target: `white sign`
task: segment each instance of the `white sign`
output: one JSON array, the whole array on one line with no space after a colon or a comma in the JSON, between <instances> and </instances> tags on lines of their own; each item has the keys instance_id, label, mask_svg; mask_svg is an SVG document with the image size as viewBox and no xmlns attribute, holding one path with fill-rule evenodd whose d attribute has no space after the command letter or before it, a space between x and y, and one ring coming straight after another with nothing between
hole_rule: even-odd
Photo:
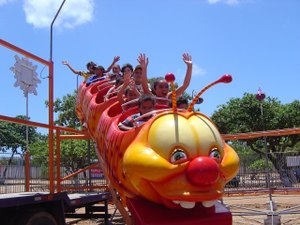
<instances>
[{"instance_id":1,"label":"white sign","mask_svg":"<svg viewBox=\"0 0 300 225\"><path fill-rule=\"evenodd\" d=\"M20 59L17 55L15 56L16 62L13 67L9 68L15 75L16 81L14 85L16 87L20 86L20 89L23 90L24 96L26 97L28 93L32 93L37 96L37 89L36 91L37 85L38 83L42 83L38 77L36 72L37 66L33 66L31 62L26 58L24 58Z\"/></svg>"}]
</instances>

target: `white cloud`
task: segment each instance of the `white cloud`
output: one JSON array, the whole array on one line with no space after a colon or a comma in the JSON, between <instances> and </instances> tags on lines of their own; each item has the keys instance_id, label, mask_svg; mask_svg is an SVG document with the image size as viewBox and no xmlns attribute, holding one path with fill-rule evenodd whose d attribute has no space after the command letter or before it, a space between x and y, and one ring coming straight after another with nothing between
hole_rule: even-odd
<instances>
[{"instance_id":1,"label":"white cloud","mask_svg":"<svg viewBox=\"0 0 300 225\"><path fill-rule=\"evenodd\" d=\"M15 0L0 0L0 6L7 4L14 1Z\"/></svg>"},{"instance_id":2,"label":"white cloud","mask_svg":"<svg viewBox=\"0 0 300 225\"><path fill-rule=\"evenodd\" d=\"M206 71L202 68L196 64L194 63L193 62L193 67L192 76L202 76L206 74Z\"/></svg>"},{"instance_id":3,"label":"white cloud","mask_svg":"<svg viewBox=\"0 0 300 225\"><path fill-rule=\"evenodd\" d=\"M208 3L211 4L222 3L230 5L236 5L240 3L242 1L240 0L208 0Z\"/></svg>"},{"instance_id":4,"label":"white cloud","mask_svg":"<svg viewBox=\"0 0 300 225\"><path fill-rule=\"evenodd\" d=\"M57 26L67 28L72 28L79 25L92 21L93 17L94 7L94 0L77 0L73 1L66 1L63 6L63 7L56 20L54 26ZM53 0L24 0L23 8L25 13L26 21L27 23L31 24L35 27L40 28L49 28L53 19L63 1Z\"/></svg>"}]
</instances>

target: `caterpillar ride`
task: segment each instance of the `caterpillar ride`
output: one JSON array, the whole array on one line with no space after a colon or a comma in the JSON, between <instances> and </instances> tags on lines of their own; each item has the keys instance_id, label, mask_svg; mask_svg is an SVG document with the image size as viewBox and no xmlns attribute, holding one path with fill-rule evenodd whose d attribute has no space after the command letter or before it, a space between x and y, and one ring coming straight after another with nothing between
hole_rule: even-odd
<instances>
[{"instance_id":1,"label":"caterpillar ride","mask_svg":"<svg viewBox=\"0 0 300 225\"><path fill-rule=\"evenodd\" d=\"M229 83L232 79L231 75L223 75L220 79L208 85L196 95L187 110L177 109L176 104L176 98L174 88L172 96L172 107L156 104L153 117L142 125L138 125L127 131L121 131L117 125L129 116L138 112L138 107L134 106L124 111L116 96L105 101L104 97L113 83L108 80L101 80L88 85L84 82L80 85L77 96L76 111L78 118L87 125L87 131L95 143L97 155L103 167L104 172L111 185L118 195L122 204L129 209L134 224L209 224L232 224L232 216L229 210L219 202L223 195L225 184L231 180L238 172L239 166L239 158L235 151L225 142L214 123L205 115L200 112L193 111L194 105L205 90L218 83ZM166 80L174 87L174 76L166 76Z\"/></svg>"}]
</instances>

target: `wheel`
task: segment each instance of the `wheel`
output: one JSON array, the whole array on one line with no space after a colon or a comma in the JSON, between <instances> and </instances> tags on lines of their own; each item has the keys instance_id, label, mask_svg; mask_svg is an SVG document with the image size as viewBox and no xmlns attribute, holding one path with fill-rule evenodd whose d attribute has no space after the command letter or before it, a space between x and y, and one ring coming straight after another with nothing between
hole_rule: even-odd
<instances>
[{"instance_id":1,"label":"wheel","mask_svg":"<svg viewBox=\"0 0 300 225\"><path fill-rule=\"evenodd\" d=\"M44 211L39 211L41 212L36 212L31 214L27 216L22 218L20 221L22 223L17 223L20 225L58 225L56 221L53 216L49 213Z\"/></svg>"}]
</instances>

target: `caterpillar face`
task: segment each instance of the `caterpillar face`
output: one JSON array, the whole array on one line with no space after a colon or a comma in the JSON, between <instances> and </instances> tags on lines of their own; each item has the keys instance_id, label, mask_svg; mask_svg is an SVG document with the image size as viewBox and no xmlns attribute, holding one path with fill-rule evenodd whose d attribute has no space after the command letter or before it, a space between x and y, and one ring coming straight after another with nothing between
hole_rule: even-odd
<instances>
[{"instance_id":1,"label":"caterpillar face","mask_svg":"<svg viewBox=\"0 0 300 225\"><path fill-rule=\"evenodd\" d=\"M141 196L149 200L166 206L170 208L193 208L196 203L200 202L207 207L213 205L214 201L218 199L222 196L225 184L237 174L239 166L239 158L233 149L223 141L222 137L213 123L203 114L191 112L179 113L170 113L160 114L144 125L133 142L129 146L126 151L123 158L123 171L127 179Z\"/></svg>"}]
</instances>

